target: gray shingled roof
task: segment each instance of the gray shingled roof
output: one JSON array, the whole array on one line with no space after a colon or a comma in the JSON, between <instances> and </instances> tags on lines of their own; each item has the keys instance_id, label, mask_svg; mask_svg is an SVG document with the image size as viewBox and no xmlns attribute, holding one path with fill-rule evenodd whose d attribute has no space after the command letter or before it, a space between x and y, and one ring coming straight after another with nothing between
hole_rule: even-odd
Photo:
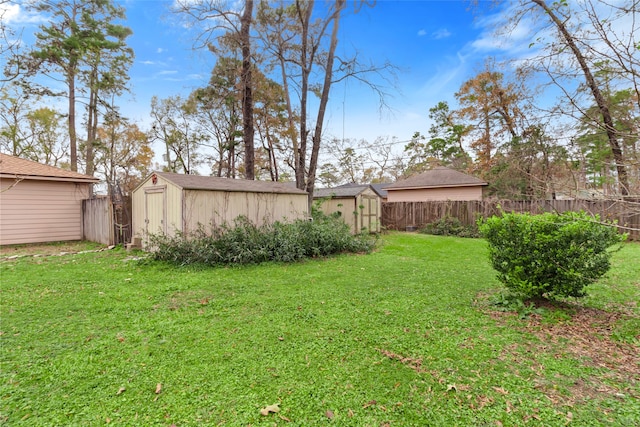
<instances>
[{"instance_id":1,"label":"gray shingled roof","mask_svg":"<svg viewBox=\"0 0 640 427\"><path fill-rule=\"evenodd\" d=\"M62 169L9 155L0 153L0 176L13 178L17 176L23 179L36 179L78 182L96 183L100 180L94 177L67 170Z\"/></svg>"},{"instance_id":2,"label":"gray shingled roof","mask_svg":"<svg viewBox=\"0 0 640 427\"><path fill-rule=\"evenodd\" d=\"M407 179L398 181L386 187L387 190L425 188L449 187L472 186L484 186L489 185L485 181L463 173L444 167L438 167L413 176Z\"/></svg>"},{"instance_id":3,"label":"gray shingled roof","mask_svg":"<svg viewBox=\"0 0 640 427\"><path fill-rule=\"evenodd\" d=\"M295 187L279 182L247 180L223 178L207 176L189 175L161 172L156 172L157 175L184 189L195 190L210 190L240 192L257 192L268 193L291 194L307 194L306 192Z\"/></svg>"},{"instance_id":4,"label":"gray shingled roof","mask_svg":"<svg viewBox=\"0 0 640 427\"><path fill-rule=\"evenodd\" d=\"M387 198L387 194L386 187L392 184L388 183L377 183L373 184L374 183L368 185L372 188L372 189L379 197L383 198ZM364 184L347 183L339 186L336 187L338 188L349 187L362 187Z\"/></svg>"},{"instance_id":5,"label":"gray shingled roof","mask_svg":"<svg viewBox=\"0 0 640 427\"><path fill-rule=\"evenodd\" d=\"M387 198L388 194L386 188L392 184L389 183L378 183L374 184L371 184L371 186L376 193L377 193L379 197L383 198Z\"/></svg>"},{"instance_id":6,"label":"gray shingled roof","mask_svg":"<svg viewBox=\"0 0 640 427\"><path fill-rule=\"evenodd\" d=\"M339 198L356 197L368 188L369 188L369 185L347 185L339 187L329 188L315 189L313 198L326 198L328 197Z\"/></svg>"}]
</instances>

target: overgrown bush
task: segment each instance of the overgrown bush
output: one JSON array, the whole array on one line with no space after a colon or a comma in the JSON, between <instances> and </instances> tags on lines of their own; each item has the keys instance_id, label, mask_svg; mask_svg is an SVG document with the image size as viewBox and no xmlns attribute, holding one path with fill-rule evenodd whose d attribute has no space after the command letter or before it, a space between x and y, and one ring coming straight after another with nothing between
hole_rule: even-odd
<instances>
[{"instance_id":1,"label":"overgrown bush","mask_svg":"<svg viewBox=\"0 0 640 427\"><path fill-rule=\"evenodd\" d=\"M610 247L623 241L626 236L619 234L614 226L601 222L598 216L592 217L583 212L568 212L561 214L548 213L537 215L508 213L479 222L479 228L483 236L488 240L490 258L494 269L498 271L498 279L511 291L529 298L537 298L580 297L585 296L585 287L602 277L610 268Z\"/></svg>"},{"instance_id":2,"label":"overgrown bush","mask_svg":"<svg viewBox=\"0 0 640 427\"><path fill-rule=\"evenodd\" d=\"M425 234L450 236L467 237L479 237L479 233L476 226L464 226L458 218L447 215L434 222L425 225L419 232Z\"/></svg>"},{"instance_id":3,"label":"overgrown bush","mask_svg":"<svg viewBox=\"0 0 640 427\"><path fill-rule=\"evenodd\" d=\"M173 263L179 265L189 265L194 264L214 266L232 264L254 264L268 261L291 262L307 258L317 257L346 252L357 253L371 251L375 245L375 239L368 235L351 235L349 228L343 221L314 210L313 221L300 220L290 223L275 222L258 227L243 217L237 218L232 226L226 224L207 231L202 226L197 232L186 235L178 232L175 236L153 235L150 239L154 259Z\"/></svg>"}]
</instances>

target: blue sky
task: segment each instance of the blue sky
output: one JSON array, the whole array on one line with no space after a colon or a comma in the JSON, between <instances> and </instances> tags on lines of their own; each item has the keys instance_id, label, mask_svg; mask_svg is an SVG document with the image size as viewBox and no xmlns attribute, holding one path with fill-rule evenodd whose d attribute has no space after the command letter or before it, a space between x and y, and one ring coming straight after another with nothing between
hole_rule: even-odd
<instances>
[{"instance_id":1,"label":"blue sky","mask_svg":"<svg viewBox=\"0 0 640 427\"><path fill-rule=\"evenodd\" d=\"M382 81L390 95L387 101L390 108L380 111L378 97L372 90L352 80L333 86L326 126L326 136L373 140L380 135L408 140L415 131L427 132L428 127L427 110L441 100L452 100L454 93L462 83L479 71L484 61L485 50L474 47L474 43L483 37L484 29L476 23L474 13L468 10L469 3L461 1L431 1L427 0L397 1L381 0L373 7L345 17L341 25L339 53L350 54L356 51L363 62L383 63L387 60L399 68L397 72L397 87L390 87ZM135 0L123 3L127 9L128 23L135 33L129 40L136 53L136 60L130 74L136 101L124 110L126 114L143 122L148 120L149 99L154 94L163 97L179 93L188 94L192 89L206 84L215 59L208 51L192 51L192 36L167 13L169 2Z\"/></svg>"},{"instance_id":2,"label":"blue sky","mask_svg":"<svg viewBox=\"0 0 640 427\"><path fill-rule=\"evenodd\" d=\"M333 86L325 130L325 137L364 139L372 142L378 137L395 137L402 141L408 140L415 131L428 132L428 109L441 100L453 101L453 95L464 81L472 77L480 71L487 56L513 48L498 48L498 42L490 36L497 11L490 9L490 2L481 2L475 11L469 11L469 2L457 1L408 0L404 1L378 0L375 6L347 16L343 19L340 33L339 55L357 52L362 61L381 64L387 61L397 66L397 87L386 87L391 95L387 100L390 109L380 111L377 96L369 89L354 81ZM170 1L146 0L126 0L121 3L127 11L127 24L134 32L128 40L136 55L135 62L130 71L132 93L124 96L121 104L123 114L147 129L149 122L150 99L154 95L163 98L178 94L186 96L195 88L205 86L216 59L208 51L193 51L192 46L192 34L169 13ZM5 5L12 8L5 16L15 28L24 27L24 40L28 43L40 20L37 16L27 15L24 10ZM519 37L527 40L526 32Z\"/></svg>"}]
</instances>

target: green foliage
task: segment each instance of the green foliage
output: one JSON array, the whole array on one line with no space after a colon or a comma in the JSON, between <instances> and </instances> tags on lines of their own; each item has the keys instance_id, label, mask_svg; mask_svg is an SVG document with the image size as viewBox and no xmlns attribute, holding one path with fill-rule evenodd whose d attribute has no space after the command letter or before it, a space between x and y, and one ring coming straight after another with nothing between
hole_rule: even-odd
<instances>
[{"instance_id":1,"label":"green foliage","mask_svg":"<svg viewBox=\"0 0 640 427\"><path fill-rule=\"evenodd\" d=\"M175 236L157 235L151 236L151 243L155 250L153 254L154 259L173 263L179 265L189 265L194 264L215 266L233 264L253 264L271 261L288 262L346 252L354 253L369 252L374 248L375 242L370 236L364 235L353 236L345 223L333 216L327 216L316 210L312 221L298 220L292 223L275 222L258 227L243 217L237 217L232 227L226 224L212 228L208 233L203 227L194 233L187 235L178 232Z\"/></svg>"},{"instance_id":2,"label":"green foliage","mask_svg":"<svg viewBox=\"0 0 640 427\"><path fill-rule=\"evenodd\" d=\"M615 227L602 223L597 216L593 218L583 212L568 212L561 214L547 213L540 215L518 214L504 214L500 217L494 216L480 224L480 230L489 243L490 258L494 269L498 271L498 279L511 291L527 297L544 297L550 299L558 297L585 297L585 287L602 277L610 268L610 254L608 248L624 240L625 236L618 234Z\"/></svg>"},{"instance_id":3,"label":"green foliage","mask_svg":"<svg viewBox=\"0 0 640 427\"><path fill-rule=\"evenodd\" d=\"M534 302L526 302L518 296L513 294L504 294L500 293L491 299L491 303L498 311L511 312L515 312L519 314L520 319L524 319L533 314L544 314L544 308L536 308Z\"/></svg>"},{"instance_id":4,"label":"green foliage","mask_svg":"<svg viewBox=\"0 0 640 427\"><path fill-rule=\"evenodd\" d=\"M447 215L434 222L425 225L419 232L425 234L464 237L479 237L477 227L463 225L458 218Z\"/></svg>"}]
</instances>

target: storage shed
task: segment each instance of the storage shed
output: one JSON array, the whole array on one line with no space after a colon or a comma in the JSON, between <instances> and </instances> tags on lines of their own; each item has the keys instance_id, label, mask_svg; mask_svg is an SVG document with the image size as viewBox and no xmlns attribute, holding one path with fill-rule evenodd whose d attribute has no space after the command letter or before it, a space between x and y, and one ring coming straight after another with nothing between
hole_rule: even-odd
<instances>
[{"instance_id":1,"label":"storage shed","mask_svg":"<svg viewBox=\"0 0 640 427\"><path fill-rule=\"evenodd\" d=\"M332 214L339 211L344 221L349 225L353 233L358 233L366 230L370 232L380 232L381 199L371 187L370 185L349 185L327 189L317 189L314 193L314 200L319 201L321 210L327 214Z\"/></svg>"},{"instance_id":2,"label":"storage shed","mask_svg":"<svg viewBox=\"0 0 640 427\"><path fill-rule=\"evenodd\" d=\"M172 235L177 231L188 234L202 226L206 227L232 223L238 216L244 216L256 225L278 221L291 221L307 217L308 203L306 192L284 183L233 179L159 172L155 172L145 179L132 193L132 223L134 239L139 238L145 247L147 235L161 233Z\"/></svg>"},{"instance_id":3,"label":"storage shed","mask_svg":"<svg viewBox=\"0 0 640 427\"><path fill-rule=\"evenodd\" d=\"M100 181L93 177L47 165L0 153L0 245L79 240L83 239L83 224L82 201L90 197L90 185Z\"/></svg>"},{"instance_id":4,"label":"storage shed","mask_svg":"<svg viewBox=\"0 0 640 427\"><path fill-rule=\"evenodd\" d=\"M483 190L488 184L480 179L445 167L437 167L404 180L399 181L386 187L388 197L387 202L411 202L434 201L481 201L483 198Z\"/></svg>"}]
</instances>

